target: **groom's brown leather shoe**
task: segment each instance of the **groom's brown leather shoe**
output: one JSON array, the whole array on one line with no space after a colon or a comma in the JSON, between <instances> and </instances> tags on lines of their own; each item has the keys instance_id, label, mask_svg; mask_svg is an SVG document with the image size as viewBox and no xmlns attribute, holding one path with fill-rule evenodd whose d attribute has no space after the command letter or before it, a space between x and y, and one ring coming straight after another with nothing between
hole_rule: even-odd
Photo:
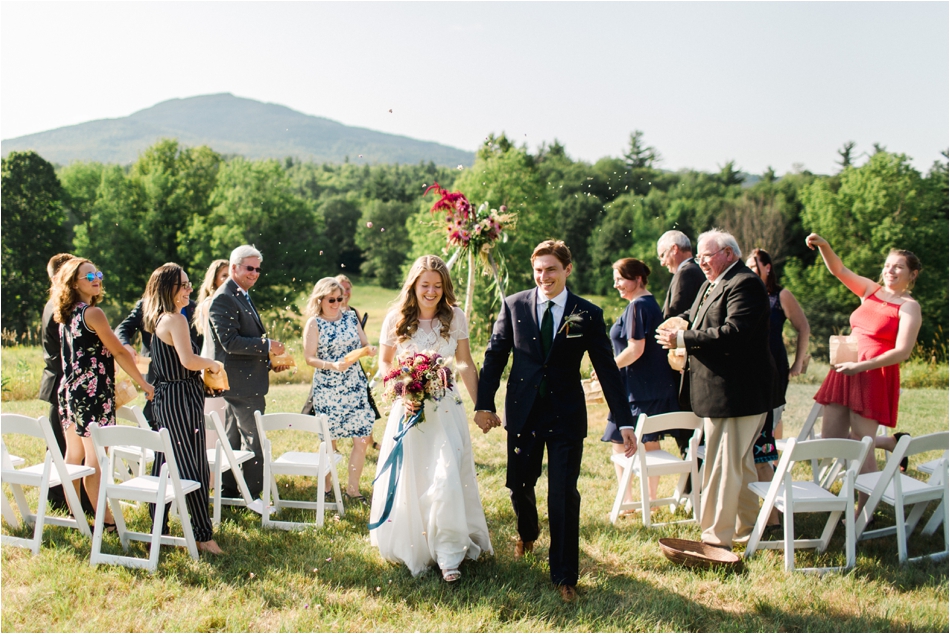
<instances>
[{"instance_id":1,"label":"groom's brown leather shoe","mask_svg":"<svg viewBox=\"0 0 950 634\"><path fill-rule=\"evenodd\" d=\"M577 592L575 586L569 585L562 585L558 587L562 600L566 603L570 603L574 602L577 598Z\"/></svg>"},{"instance_id":2,"label":"groom's brown leather shoe","mask_svg":"<svg viewBox=\"0 0 950 634\"><path fill-rule=\"evenodd\" d=\"M532 552L534 547L534 541L523 541L519 539L515 544L514 553L514 558L519 559L523 557L526 552Z\"/></svg>"}]
</instances>

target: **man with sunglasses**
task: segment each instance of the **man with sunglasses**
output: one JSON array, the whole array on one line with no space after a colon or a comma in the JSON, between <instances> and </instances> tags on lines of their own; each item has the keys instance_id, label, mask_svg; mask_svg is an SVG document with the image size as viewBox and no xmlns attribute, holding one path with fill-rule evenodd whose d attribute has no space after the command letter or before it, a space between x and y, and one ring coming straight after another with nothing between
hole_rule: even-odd
<instances>
[{"instance_id":1,"label":"man with sunglasses","mask_svg":"<svg viewBox=\"0 0 950 634\"><path fill-rule=\"evenodd\" d=\"M143 300L139 298L129 315L115 328L115 334L126 349L130 351L135 359L139 356L151 358L151 349L152 333L147 332L144 328L143 309ZM192 323L196 305L194 300L189 299L188 305L181 311L191 325L190 332L191 338L200 351L203 341L203 337L200 331ZM152 400L147 400L143 410L143 415L151 424L152 418ZM136 335L141 335L141 351L137 354L134 345ZM145 379L150 383L154 383L154 378L151 374L151 365L145 375ZM103 273L97 272L100 280Z\"/></svg>"},{"instance_id":2,"label":"man with sunglasses","mask_svg":"<svg viewBox=\"0 0 950 634\"><path fill-rule=\"evenodd\" d=\"M253 451L255 458L243 464L243 472L251 496L257 498L261 494L263 474L262 450L254 416L255 411L265 412L266 402L265 397L269 388L269 370L282 371L283 367L270 367L269 353L282 354L285 348L281 342L267 338L265 329L259 314L248 293L260 277L262 254L253 245L243 245L233 250L229 259L229 279L219 287L212 299L209 312L212 339L211 346L213 357L223 364L228 377L230 389L223 394L226 403L225 426L231 448ZM241 497L234 478L229 471L222 478L222 497Z\"/></svg>"}]
</instances>

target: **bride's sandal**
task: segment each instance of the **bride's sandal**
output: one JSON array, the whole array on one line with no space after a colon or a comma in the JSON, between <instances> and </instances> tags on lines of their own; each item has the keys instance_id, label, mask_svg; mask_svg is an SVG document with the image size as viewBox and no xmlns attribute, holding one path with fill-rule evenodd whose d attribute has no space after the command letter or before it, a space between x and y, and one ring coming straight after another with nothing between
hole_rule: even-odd
<instances>
[{"instance_id":1,"label":"bride's sandal","mask_svg":"<svg viewBox=\"0 0 950 634\"><path fill-rule=\"evenodd\" d=\"M457 569L446 569L442 571L443 579L448 583L452 583L457 582L461 577L461 572Z\"/></svg>"}]
</instances>

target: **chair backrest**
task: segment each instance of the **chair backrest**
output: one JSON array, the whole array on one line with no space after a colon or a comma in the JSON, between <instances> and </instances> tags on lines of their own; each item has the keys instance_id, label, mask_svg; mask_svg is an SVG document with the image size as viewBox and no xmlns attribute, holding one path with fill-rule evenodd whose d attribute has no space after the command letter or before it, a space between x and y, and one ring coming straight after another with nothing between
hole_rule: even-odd
<instances>
[{"instance_id":1,"label":"chair backrest","mask_svg":"<svg viewBox=\"0 0 950 634\"><path fill-rule=\"evenodd\" d=\"M673 412L651 416L644 414L639 415L636 430L638 443L644 434L654 433L677 429L687 429L694 430L702 428L703 424L703 420L690 411L683 411L679 412Z\"/></svg>"},{"instance_id":2,"label":"chair backrest","mask_svg":"<svg viewBox=\"0 0 950 634\"><path fill-rule=\"evenodd\" d=\"M109 468L109 458L106 452L107 447L121 445L149 449L156 452L168 453L172 448L168 430L163 428L157 431L122 425L107 426L103 427L94 424L90 426L92 436L103 473L113 473ZM170 456L165 455L167 462Z\"/></svg>"},{"instance_id":3,"label":"chair backrest","mask_svg":"<svg viewBox=\"0 0 950 634\"><path fill-rule=\"evenodd\" d=\"M140 408L136 406L123 406L116 409L116 417L133 423L142 429L151 430L151 428L144 416L144 414Z\"/></svg>"},{"instance_id":4,"label":"chair backrest","mask_svg":"<svg viewBox=\"0 0 950 634\"><path fill-rule=\"evenodd\" d=\"M269 431L290 430L305 431L322 435L324 431L321 424L320 419L326 419L326 415L306 415L298 413L282 413L262 414L258 411L255 411L255 417L262 434Z\"/></svg>"},{"instance_id":5,"label":"chair backrest","mask_svg":"<svg viewBox=\"0 0 950 634\"><path fill-rule=\"evenodd\" d=\"M5 437L9 435L19 435L37 438L46 439L43 431L37 419L22 415L16 414L1 414L0 419L0 441L0 463L2 463L2 469L7 470L14 469L14 465L6 444Z\"/></svg>"},{"instance_id":6,"label":"chair backrest","mask_svg":"<svg viewBox=\"0 0 950 634\"><path fill-rule=\"evenodd\" d=\"M917 437L903 436L898 443L893 455L897 457L902 443L906 443L906 448L900 456L902 458L931 451L940 451L947 452L950 447L950 431L942 431Z\"/></svg>"},{"instance_id":7,"label":"chair backrest","mask_svg":"<svg viewBox=\"0 0 950 634\"><path fill-rule=\"evenodd\" d=\"M823 406L815 401L798 435L797 440L800 441L804 441L814 439L815 435L814 428L817 422L818 418L823 417Z\"/></svg>"},{"instance_id":8,"label":"chair backrest","mask_svg":"<svg viewBox=\"0 0 950 634\"><path fill-rule=\"evenodd\" d=\"M822 439L807 441L799 441L795 439L790 439L776 469L776 475L783 474L791 475L791 465L796 462L805 461L820 461L824 459L843 460L849 463L849 470L853 470L855 475L863 463L867 454L873 445L873 438L865 437L861 441L846 439Z\"/></svg>"}]
</instances>

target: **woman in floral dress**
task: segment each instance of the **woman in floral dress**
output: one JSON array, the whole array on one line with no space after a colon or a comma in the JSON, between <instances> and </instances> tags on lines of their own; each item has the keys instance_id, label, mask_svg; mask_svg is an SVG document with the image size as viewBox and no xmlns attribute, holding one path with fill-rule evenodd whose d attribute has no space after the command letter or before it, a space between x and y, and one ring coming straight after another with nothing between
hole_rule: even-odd
<instances>
[{"instance_id":1,"label":"woman in floral dress","mask_svg":"<svg viewBox=\"0 0 950 634\"><path fill-rule=\"evenodd\" d=\"M88 426L93 422L102 426L115 425L115 410L114 359L144 390L150 401L155 391L137 369L132 354L126 350L113 332L103 311L95 306L101 298L103 274L87 259L75 258L66 262L55 279L51 294L55 306L54 320L60 324L61 352L64 374L58 393L61 419L67 442L65 461L69 464L84 464L95 469L95 473L84 478L83 483L91 503L97 505L101 473ZM110 509L106 506L104 521L106 528L114 530L114 520ZM76 433L68 433L74 425Z\"/></svg>"},{"instance_id":2,"label":"woman in floral dress","mask_svg":"<svg viewBox=\"0 0 950 634\"><path fill-rule=\"evenodd\" d=\"M372 441L372 431L375 415L368 401L366 376L357 361L346 362L343 357L349 352L369 345L366 336L358 322L354 311L343 310L343 289L334 278L323 278L316 283L307 305L304 330L304 350L306 363L315 368L312 387L314 413L328 416L331 437L336 438L353 438L353 446L349 460L345 498L366 504L366 500L359 492L359 482L363 469L367 448ZM329 492L332 480L328 477L325 490ZM370 346L370 353L375 354L376 348Z\"/></svg>"}]
</instances>

